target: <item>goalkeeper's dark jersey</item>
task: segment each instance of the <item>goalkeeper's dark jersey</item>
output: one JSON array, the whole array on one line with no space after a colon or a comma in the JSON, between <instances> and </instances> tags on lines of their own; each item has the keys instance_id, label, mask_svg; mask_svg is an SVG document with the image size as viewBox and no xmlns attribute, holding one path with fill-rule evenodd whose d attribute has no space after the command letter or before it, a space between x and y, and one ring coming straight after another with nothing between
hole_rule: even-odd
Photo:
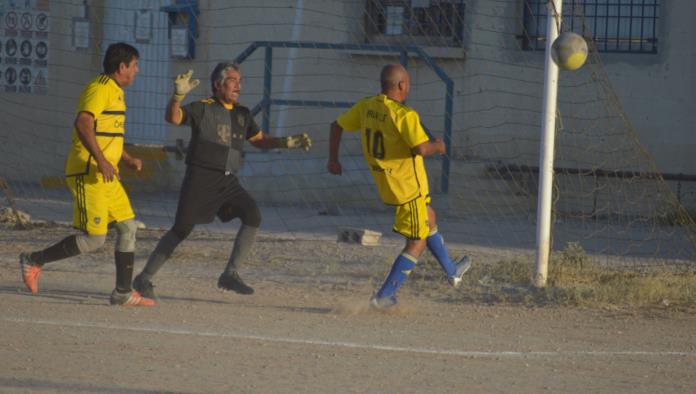
<instances>
[{"instance_id":1,"label":"goalkeeper's dark jersey","mask_svg":"<svg viewBox=\"0 0 696 394\"><path fill-rule=\"evenodd\" d=\"M227 172L236 172L241 166L242 153L244 140L254 139L261 131L253 118L249 109L241 105L227 106L214 98L209 98L182 106L182 123L191 127L192 132L186 159L186 164Z\"/></svg>"}]
</instances>

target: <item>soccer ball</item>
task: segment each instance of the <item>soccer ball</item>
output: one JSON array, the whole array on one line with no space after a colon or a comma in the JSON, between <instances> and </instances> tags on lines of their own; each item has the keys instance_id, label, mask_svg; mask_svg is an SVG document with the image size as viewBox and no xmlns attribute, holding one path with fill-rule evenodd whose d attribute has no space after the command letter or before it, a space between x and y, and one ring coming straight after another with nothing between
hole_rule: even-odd
<instances>
[{"instance_id":1,"label":"soccer ball","mask_svg":"<svg viewBox=\"0 0 696 394\"><path fill-rule=\"evenodd\" d=\"M565 70L577 70L585 63L588 53L588 47L584 38L576 33L570 32L562 32L553 43L551 53L553 61L561 68Z\"/></svg>"}]
</instances>

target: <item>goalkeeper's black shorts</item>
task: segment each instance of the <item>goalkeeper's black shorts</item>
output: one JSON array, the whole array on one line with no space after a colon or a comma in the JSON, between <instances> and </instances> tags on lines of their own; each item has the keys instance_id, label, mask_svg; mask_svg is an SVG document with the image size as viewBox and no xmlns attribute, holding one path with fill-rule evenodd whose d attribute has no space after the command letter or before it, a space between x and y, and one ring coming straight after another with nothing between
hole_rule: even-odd
<instances>
[{"instance_id":1,"label":"goalkeeper's black shorts","mask_svg":"<svg viewBox=\"0 0 696 394\"><path fill-rule=\"evenodd\" d=\"M245 224L256 227L260 225L260 214L255 200L240 184L238 178L233 174L226 175L223 171L208 169L188 164L181 189L175 221L179 224L202 224L211 223L216 215L221 221L226 222L238 217L242 219Z\"/></svg>"}]
</instances>

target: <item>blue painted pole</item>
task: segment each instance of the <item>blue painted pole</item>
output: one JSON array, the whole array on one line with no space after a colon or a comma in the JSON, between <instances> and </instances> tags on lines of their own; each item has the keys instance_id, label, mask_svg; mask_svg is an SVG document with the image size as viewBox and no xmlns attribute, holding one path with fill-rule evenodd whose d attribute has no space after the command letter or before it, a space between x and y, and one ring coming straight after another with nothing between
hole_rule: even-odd
<instances>
[{"instance_id":1,"label":"blue painted pole","mask_svg":"<svg viewBox=\"0 0 696 394\"><path fill-rule=\"evenodd\" d=\"M400 54L400 64L406 69L408 69L408 60L407 51L401 51Z\"/></svg>"},{"instance_id":2,"label":"blue painted pole","mask_svg":"<svg viewBox=\"0 0 696 394\"><path fill-rule=\"evenodd\" d=\"M450 162L451 152L452 125L453 103L453 83L450 79L446 84L445 112L444 125L444 135L443 139L446 149L446 154L443 160L442 166L441 189L443 193L448 193L449 189Z\"/></svg>"},{"instance_id":3,"label":"blue painted pole","mask_svg":"<svg viewBox=\"0 0 696 394\"><path fill-rule=\"evenodd\" d=\"M264 81L263 102L263 111L262 128L266 133L270 133L270 117L271 97L272 75L272 47L268 44L265 49Z\"/></svg>"},{"instance_id":4,"label":"blue painted pole","mask_svg":"<svg viewBox=\"0 0 696 394\"><path fill-rule=\"evenodd\" d=\"M342 44L307 42L266 41L256 41L244 50L235 60L240 63L247 59L257 48L265 47L264 91L262 101L253 108L253 115L263 110L263 129L268 132L270 127L270 108L272 104L281 105L315 106L324 107L349 107L350 103L306 100L271 100L272 52L272 47L347 50L360 50L380 52L395 52L399 54L401 64L406 68L408 61L408 53L415 53L431 68L446 85L444 128L443 140L446 147L446 154L443 159L442 168L441 191L447 194L449 190L451 145L454 89L454 83L451 79L423 49L417 46L401 46L374 44Z\"/></svg>"},{"instance_id":5,"label":"blue painted pole","mask_svg":"<svg viewBox=\"0 0 696 394\"><path fill-rule=\"evenodd\" d=\"M258 42L254 42L248 46L242 53L235 58L235 63L240 64L244 62L258 47Z\"/></svg>"}]
</instances>

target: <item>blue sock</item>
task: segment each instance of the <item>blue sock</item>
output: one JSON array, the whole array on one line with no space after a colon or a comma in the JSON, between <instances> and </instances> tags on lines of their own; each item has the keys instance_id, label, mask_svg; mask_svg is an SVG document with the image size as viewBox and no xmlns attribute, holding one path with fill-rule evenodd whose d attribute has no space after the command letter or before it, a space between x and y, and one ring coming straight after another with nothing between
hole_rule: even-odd
<instances>
[{"instance_id":1,"label":"blue sock","mask_svg":"<svg viewBox=\"0 0 696 394\"><path fill-rule=\"evenodd\" d=\"M456 270L456 266L451 260L448 254L447 248L444 243L444 239L436 229L434 229L427 238L427 246L429 250L435 257L441 266L443 270L447 273L448 277L454 276Z\"/></svg>"},{"instance_id":2,"label":"blue sock","mask_svg":"<svg viewBox=\"0 0 696 394\"><path fill-rule=\"evenodd\" d=\"M418 259L404 252L397 257L385 282L377 294L378 299L379 298L394 296L397 290L401 287L408 277L411 271L415 266Z\"/></svg>"}]
</instances>

